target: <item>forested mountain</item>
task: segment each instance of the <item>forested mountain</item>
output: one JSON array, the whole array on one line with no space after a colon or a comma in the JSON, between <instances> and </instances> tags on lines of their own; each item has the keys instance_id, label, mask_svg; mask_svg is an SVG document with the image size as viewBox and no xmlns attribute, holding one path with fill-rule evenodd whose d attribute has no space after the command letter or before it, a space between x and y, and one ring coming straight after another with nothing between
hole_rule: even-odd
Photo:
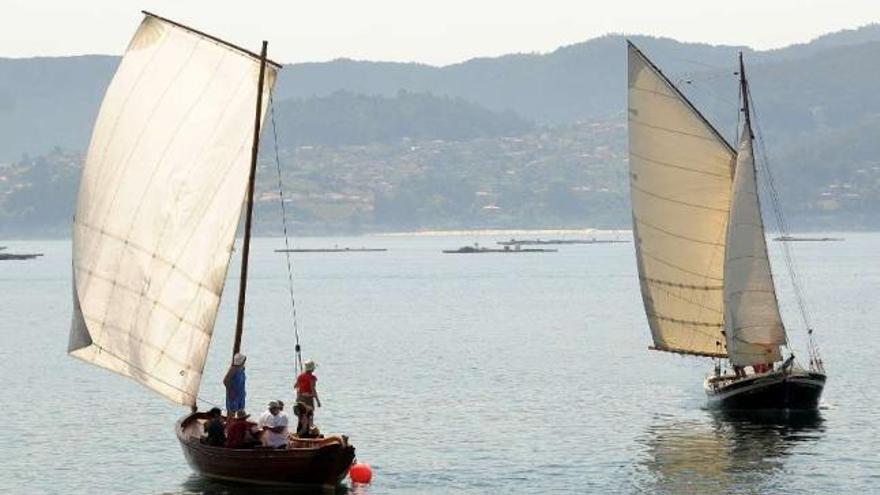
<instances>
[{"instance_id":1,"label":"forested mountain","mask_svg":"<svg viewBox=\"0 0 880 495\"><path fill-rule=\"evenodd\" d=\"M87 145L95 115L106 87L118 62L118 57L109 56L65 57L16 59L0 59L0 162L20 157L24 153L37 154L44 153L57 146L69 149L84 149Z\"/></svg>"},{"instance_id":2,"label":"forested mountain","mask_svg":"<svg viewBox=\"0 0 880 495\"><path fill-rule=\"evenodd\" d=\"M275 93L276 101L329 96L340 91L363 95L395 97L400 90L450 97L453 105L459 98L495 111L513 111L524 119L541 124L562 124L621 116L625 106L625 36L610 35L563 47L546 54L520 54L478 59L441 67L416 64L338 60L330 62L287 65L280 74ZM664 38L633 36L629 37L672 77L693 79L695 84L733 72L738 50L744 50L752 71L757 95L765 73L774 78L760 94L766 101L783 102L782 108L766 108L768 114L787 114L789 108L800 109L813 106L812 99L840 95L841 86L852 100L876 100L873 90L864 88L872 81L862 75L876 72L880 65L873 42L880 42L880 25L870 25L859 29L829 34L808 43L771 51L755 51L742 47L686 43ZM107 56L0 59L0 161L18 158L23 153L42 154L56 146L84 150L100 99L119 58ZM816 60L837 65L830 78L814 78ZM839 81L859 81L863 83L851 87ZM726 90L720 97L733 101ZM325 131L320 140L332 138Z\"/></svg>"},{"instance_id":3,"label":"forested mountain","mask_svg":"<svg viewBox=\"0 0 880 495\"><path fill-rule=\"evenodd\" d=\"M424 93L414 93L401 90L393 97L359 95L346 91L339 91L328 96L304 99L291 99L279 101L276 111L280 142L286 147L315 144L332 145L360 144L389 142L403 138L426 139L463 140L505 135L518 135L534 125L512 112L494 112L474 103L459 98L439 97Z\"/></svg>"},{"instance_id":4,"label":"forested mountain","mask_svg":"<svg viewBox=\"0 0 880 495\"><path fill-rule=\"evenodd\" d=\"M286 66L275 89L273 111L285 181L298 232L364 231L450 227L627 226L625 37L610 35L543 54L523 54L473 60L444 67L411 64L341 61ZM875 94L880 75L880 27L874 26L827 35L809 43L771 51L688 43L638 36L630 37L695 103L729 140L734 138L738 114L738 92L734 70L738 50L745 53L760 134L794 228L879 228L880 224L880 98ZM81 161L101 96L118 60L115 56L0 60L0 235L64 235L67 231ZM266 234L277 229L277 179L274 175L274 133L267 124L260 173L259 229Z\"/></svg>"}]
</instances>

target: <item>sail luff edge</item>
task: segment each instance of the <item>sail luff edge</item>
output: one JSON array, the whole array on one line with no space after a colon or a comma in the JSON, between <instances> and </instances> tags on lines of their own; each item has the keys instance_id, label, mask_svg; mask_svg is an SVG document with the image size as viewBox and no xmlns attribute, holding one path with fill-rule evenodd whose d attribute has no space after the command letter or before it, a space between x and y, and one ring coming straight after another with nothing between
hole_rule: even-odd
<instances>
[{"instance_id":1,"label":"sail luff edge","mask_svg":"<svg viewBox=\"0 0 880 495\"><path fill-rule=\"evenodd\" d=\"M736 150L727 140L715 127L694 105L664 73L634 44L631 40L627 39L628 46L632 48L661 78L688 106L708 127L732 154L736 155Z\"/></svg>"}]
</instances>

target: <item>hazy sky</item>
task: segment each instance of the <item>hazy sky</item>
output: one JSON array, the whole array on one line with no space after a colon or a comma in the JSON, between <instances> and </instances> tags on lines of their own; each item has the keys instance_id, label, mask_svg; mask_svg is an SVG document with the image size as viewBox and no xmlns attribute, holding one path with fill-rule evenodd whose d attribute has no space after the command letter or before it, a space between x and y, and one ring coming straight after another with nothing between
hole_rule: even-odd
<instances>
[{"instance_id":1,"label":"hazy sky","mask_svg":"<svg viewBox=\"0 0 880 495\"><path fill-rule=\"evenodd\" d=\"M0 57L19 57L92 53L121 54L141 18L140 9L145 9L256 50L262 38L270 41L270 57L281 62L323 61L341 57L370 60L414 61L440 65L458 62L474 57L519 52L544 52L611 32L660 35L687 41L748 45L762 50L809 40L824 33L880 21L880 0L651 0L637 1L615 0L592 1L586 0L301 0L0 0Z\"/></svg>"}]
</instances>

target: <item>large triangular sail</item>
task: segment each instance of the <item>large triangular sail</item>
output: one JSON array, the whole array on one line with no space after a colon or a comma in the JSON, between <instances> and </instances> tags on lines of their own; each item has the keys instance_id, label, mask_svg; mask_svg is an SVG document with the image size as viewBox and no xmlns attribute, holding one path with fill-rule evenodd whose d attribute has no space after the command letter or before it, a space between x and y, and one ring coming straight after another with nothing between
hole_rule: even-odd
<instances>
[{"instance_id":1,"label":"large triangular sail","mask_svg":"<svg viewBox=\"0 0 880 495\"><path fill-rule=\"evenodd\" d=\"M74 314L68 351L77 358L125 375L175 402L186 405L195 404L248 181L260 61L251 54L209 36L148 14L135 34L106 93L96 121L81 180L73 231ZM267 65L263 91L269 91L274 84L277 66Z\"/></svg>"},{"instance_id":2,"label":"large triangular sail","mask_svg":"<svg viewBox=\"0 0 880 495\"><path fill-rule=\"evenodd\" d=\"M745 117L739 145L731 203L724 271L725 331L729 359L733 365L742 366L772 363L781 360L780 346L787 341L778 305L767 249L757 184L752 134L748 112L748 95L742 66L741 71Z\"/></svg>"},{"instance_id":3,"label":"large triangular sail","mask_svg":"<svg viewBox=\"0 0 880 495\"><path fill-rule=\"evenodd\" d=\"M629 158L633 227L642 296L655 347L660 350L710 356L726 356L724 338L722 334L725 245L735 151L660 71L634 45L628 43L628 102Z\"/></svg>"}]
</instances>

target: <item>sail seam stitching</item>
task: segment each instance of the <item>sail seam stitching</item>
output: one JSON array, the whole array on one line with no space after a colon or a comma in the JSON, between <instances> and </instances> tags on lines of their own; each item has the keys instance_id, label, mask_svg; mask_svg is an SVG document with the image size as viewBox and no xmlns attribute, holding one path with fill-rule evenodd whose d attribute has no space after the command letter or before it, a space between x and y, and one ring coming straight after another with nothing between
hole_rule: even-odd
<instances>
[{"instance_id":1,"label":"sail seam stitching","mask_svg":"<svg viewBox=\"0 0 880 495\"><path fill-rule=\"evenodd\" d=\"M631 180L631 188L641 193L655 198L664 201L677 204L684 206L718 212L723 213L727 213L728 209L725 209L708 206L691 203L671 198L650 192L638 186L633 182Z\"/></svg>"},{"instance_id":2,"label":"sail seam stitching","mask_svg":"<svg viewBox=\"0 0 880 495\"><path fill-rule=\"evenodd\" d=\"M697 174L705 175L722 178L729 182L730 178L729 174L719 174L708 171L705 171L671 163L649 158L638 153L635 153L630 150L630 156L658 165L681 170Z\"/></svg>"},{"instance_id":3,"label":"sail seam stitching","mask_svg":"<svg viewBox=\"0 0 880 495\"><path fill-rule=\"evenodd\" d=\"M713 143L717 143L717 139L713 137L709 137L696 134L677 129L650 124L644 121L630 117L629 122L644 126L653 129L690 137L703 141L708 141Z\"/></svg>"},{"instance_id":4,"label":"sail seam stitching","mask_svg":"<svg viewBox=\"0 0 880 495\"><path fill-rule=\"evenodd\" d=\"M713 277L706 274L692 271L677 265L654 254L650 251L647 251L640 247L640 253L664 265L690 275L723 282L723 278Z\"/></svg>"},{"instance_id":5,"label":"sail seam stitching","mask_svg":"<svg viewBox=\"0 0 880 495\"><path fill-rule=\"evenodd\" d=\"M672 232L645 221L634 215L634 219L639 223L655 230L661 232L670 236L676 238L705 245L720 247L724 247L724 245L716 242L707 241L696 239Z\"/></svg>"}]
</instances>

